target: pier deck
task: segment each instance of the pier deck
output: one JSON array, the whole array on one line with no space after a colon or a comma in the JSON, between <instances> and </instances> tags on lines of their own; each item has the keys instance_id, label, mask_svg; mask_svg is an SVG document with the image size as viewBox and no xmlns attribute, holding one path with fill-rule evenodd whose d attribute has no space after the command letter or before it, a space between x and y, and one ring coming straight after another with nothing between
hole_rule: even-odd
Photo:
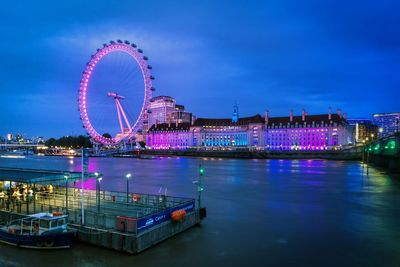
<instances>
[{"instance_id":1,"label":"pier deck","mask_svg":"<svg viewBox=\"0 0 400 267\"><path fill-rule=\"evenodd\" d=\"M0 221L5 222L31 214L42 212L50 212L61 211L69 214L69 226L77 230L77 237L80 241L99 246L134 254L142 251L201 222L199 209L195 208L195 200L191 198L185 198L162 195L155 195L136 193L117 192L94 190L84 190L84 220L82 220L82 193L80 189L69 187L65 180L51 179L22 180L11 174L9 170L3 172L0 167L0 182L4 188L4 181L12 181L12 178L18 181L14 186L25 184L33 188L33 194L17 197L11 196L10 189L6 197L0 197ZM186 216L180 221L174 223L171 219L171 213L181 209L186 210ZM33 177L33 172L18 170L20 176ZM51 192L38 190L49 184L53 185ZM75 174L71 173L69 177L79 177ZM9 183L12 188L13 183Z\"/></svg>"}]
</instances>

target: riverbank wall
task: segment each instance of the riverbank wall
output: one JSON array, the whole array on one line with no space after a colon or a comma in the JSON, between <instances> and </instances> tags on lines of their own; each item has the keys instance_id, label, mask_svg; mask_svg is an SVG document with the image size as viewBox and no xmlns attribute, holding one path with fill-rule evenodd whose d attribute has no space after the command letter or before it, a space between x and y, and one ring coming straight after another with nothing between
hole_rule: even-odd
<instances>
[{"instance_id":1,"label":"riverbank wall","mask_svg":"<svg viewBox=\"0 0 400 267\"><path fill-rule=\"evenodd\" d=\"M145 150L142 155L172 156L195 157L204 157L227 158L252 159L316 159L339 160L362 160L362 152L355 150L348 151L344 150L320 151L231 151L209 150L200 151L198 150Z\"/></svg>"}]
</instances>

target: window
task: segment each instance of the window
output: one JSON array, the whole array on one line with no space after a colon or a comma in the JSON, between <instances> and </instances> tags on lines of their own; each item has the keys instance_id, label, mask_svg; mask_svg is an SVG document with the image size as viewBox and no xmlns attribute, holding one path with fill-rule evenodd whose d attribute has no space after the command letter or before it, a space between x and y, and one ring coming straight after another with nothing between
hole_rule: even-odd
<instances>
[{"instance_id":1,"label":"window","mask_svg":"<svg viewBox=\"0 0 400 267\"><path fill-rule=\"evenodd\" d=\"M40 227L43 228L49 228L49 221L45 220L40 220Z\"/></svg>"}]
</instances>

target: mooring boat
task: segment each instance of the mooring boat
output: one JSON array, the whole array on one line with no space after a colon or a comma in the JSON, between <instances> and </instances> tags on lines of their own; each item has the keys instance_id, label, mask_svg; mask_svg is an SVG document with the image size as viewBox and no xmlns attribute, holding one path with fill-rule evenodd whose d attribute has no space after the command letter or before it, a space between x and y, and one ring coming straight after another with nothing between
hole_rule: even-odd
<instances>
[{"instance_id":1,"label":"mooring boat","mask_svg":"<svg viewBox=\"0 0 400 267\"><path fill-rule=\"evenodd\" d=\"M67 229L67 221L68 215L65 215L61 212L55 212L53 213L41 213L30 215L21 219L15 220L9 223L8 225L0 227L0 242L20 247L39 249L54 249L69 248L76 231Z\"/></svg>"}]
</instances>

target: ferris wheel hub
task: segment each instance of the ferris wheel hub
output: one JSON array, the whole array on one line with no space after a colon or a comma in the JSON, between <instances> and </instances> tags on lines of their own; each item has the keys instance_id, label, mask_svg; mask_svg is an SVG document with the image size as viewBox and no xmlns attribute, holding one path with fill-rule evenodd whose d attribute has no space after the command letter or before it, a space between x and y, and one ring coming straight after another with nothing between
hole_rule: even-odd
<instances>
[{"instance_id":1,"label":"ferris wheel hub","mask_svg":"<svg viewBox=\"0 0 400 267\"><path fill-rule=\"evenodd\" d=\"M114 92L108 92L108 96L111 97L113 97L115 99L121 99L121 100L125 99L125 96L119 95L118 93Z\"/></svg>"}]
</instances>

